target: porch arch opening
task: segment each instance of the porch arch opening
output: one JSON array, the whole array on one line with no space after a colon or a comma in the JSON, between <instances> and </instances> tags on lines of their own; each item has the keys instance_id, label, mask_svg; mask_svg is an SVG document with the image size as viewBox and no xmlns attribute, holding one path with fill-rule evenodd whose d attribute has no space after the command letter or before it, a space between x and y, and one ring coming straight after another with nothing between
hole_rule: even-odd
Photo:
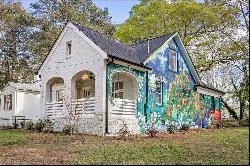
<instances>
[{"instance_id":1,"label":"porch arch opening","mask_svg":"<svg viewBox=\"0 0 250 166\"><path fill-rule=\"evenodd\" d=\"M94 98L95 96L95 75L93 72L86 70L84 70L77 73L72 77L71 84L72 89L71 93L72 99L78 100L79 99L83 99Z\"/></svg>"},{"instance_id":2,"label":"porch arch opening","mask_svg":"<svg viewBox=\"0 0 250 166\"><path fill-rule=\"evenodd\" d=\"M64 82L63 78L59 77L54 77L49 80L48 81L46 84L46 102L55 102L62 101L64 98Z\"/></svg>"},{"instance_id":3,"label":"porch arch opening","mask_svg":"<svg viewBox=\"0 0 250 166\"><path fill-rule=\"evenodd\" d=\"M112 79L112 98L115 99L122 99L134 101L137 101L138 97L138 84L137 80L134 76L129 73L125 72L117 72L113 74Z\"/></svg>"}]
</instances>

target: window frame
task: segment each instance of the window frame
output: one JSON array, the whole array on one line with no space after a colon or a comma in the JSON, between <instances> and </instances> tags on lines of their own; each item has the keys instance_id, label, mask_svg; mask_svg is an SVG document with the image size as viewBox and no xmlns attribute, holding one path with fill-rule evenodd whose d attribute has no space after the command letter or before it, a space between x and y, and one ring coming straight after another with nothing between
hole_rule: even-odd
<instances>
[{"instance_id":1,"label":"window frame","mask_svg":"<svg viewBox=\"0 0 250 166\"><path fill-rule=\"evenodd\" d=\"M112 98L115 99L115 98L124 99L124 80L115 80L113 81L112 82ZM120 88L120 84L122 81L122 89ZM119 83L117 84L118 86L117 90L116 88L116 83ZM122 93L122 98L120 98L120 93ZM115 94L118 94L118 97L115 97Z\"/></svg>"},{"instance_id":2,"label":"window frame","mask_svg":"<svg viewBox=\"0 0 250 166\"><path fill-rule=\"evenodd\" d=\"M12 111L13 109L13 103L12 96L14 95L10 94L5 94L4 97L4 110L7 111ZM9 100L8 98L9 95ZM8 103L10 104L7 104Z\"/></svg>"},{"instance_id":3,"label":"window frame","mask_svg":"<svg viewBox=\"0 0 250 166\"><path fill-rule=\"evenodd\" d=\"M178 51L177 50L173 48L169 48L169 70L174 72L178 73ZM172 55L171 53L174 52L175 53L174 56L175 54L174 58L175 56L174 61L174 66L175 64L174 69L172 69L171 64L170 58L171 60L172 58L171 59Z\"/></svg>"},{"instance_id":4,"label":"window frame","mask_svg":"<svg viewBox=\"0 0 250 166\"><path fill-rule=\"evenodd\" d=\"M163 81L159 79L159 80L156 81L156 104L162 106L163 104ZM160 84L160 93L157 92L157 85ZM158 102L158 98L160 95L160 103Z\"/></svg>"},{"instance_id":5,"label":"window frame","mask_svg":"<svg viewBox=\"0 0 250 166\"><path fill-rule=\"evenodd\" d=\"M72 41L68 41L67 43L66 41L66 57L70 57L72 54ZM69 46L70 46L70 47L69 48Z\"/></svg>"},{"instance_id":6,"label":"window frame","mask_svg":"<svg viewBox=\"0 0 250 166\"><path fill-rule=\"evenodd\" d=\"M57 89L55 90L56 96L56 102L63 101L64 99L64 89ZM62 98L59 98L60 94L61 91L62 95Z\"/></svg>"},{"instance_id":7,"label":"window frame","mask_svg":"<svg viewBox=\"0 0 250 166\"><path fill-rule=\"evenodd\" d=\"M215 97L213 96L211 96L211 110L214 111L215 111L215 107L216 109L215 104Z\"/></svg>"}]
</instances>

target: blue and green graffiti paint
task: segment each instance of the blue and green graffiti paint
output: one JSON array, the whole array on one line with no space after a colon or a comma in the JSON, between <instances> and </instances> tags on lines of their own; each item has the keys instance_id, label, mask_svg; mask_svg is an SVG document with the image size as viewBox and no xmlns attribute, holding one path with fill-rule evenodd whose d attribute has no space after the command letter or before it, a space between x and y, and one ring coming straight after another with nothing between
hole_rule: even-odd
<instances>
[{"instance_id":1,"label":"blue and green graffiti paint","mask_svg":"<svg viewBox=\"0 0 250 166\"><path fill-rule=\"evenodd\" d=\"M108 92L109 100L111 103L112 104L116 104L113 102L112 93L112 79L114 74L117 73L127 73L133 76L137 80L138 88L138 93L137 91L138 97L137 102L137 106L135 114L137 118L138 122L138 126L139 125L142 132L143 132L145 128L144 125L145 125L144 108L146 101L146 73L132 68L127 67L111 63L113 64L108 64L107 69L108 70L107 73L108 73L107 78L108 82L107 83Z\"/></svg>"},{"instance_id":2,"label":"blue and green graffiti paint","mask_svg":"<svg viewBox=\"0 0 250 166\"><path fill-rule=\"evenodd\" d=\"M144 132L147 128L153 124L156 129L166 129L170 124L174 124L179 129L184 123L196 128L203 128L210 124L213 121L220 121L221 117L220 108L221 110L221 103L220 98L214 98L208 95L200 94L194 89L195 81L180 51L176 44L173 48L176 50L177 64L177 70L175 71L170 70L169 55L170 48L169 44L165 44L147 63L146 66L152 68L147 77L146 73L129 67L122 66L117 64L108 64L107 69L107 81L108 94L111 104L114 104L112 97L112 78L115 73L127 73L135 77L139 86L138 91L137 108L135 112L141 132ZM156 82L160 80L162 84L161 96L163 101L159 104L157 102L157 92ZM146 100L146 86L148 86L148 97ZM171 46L172 48L174 43L175 44L173 40ZM147 81L149 85L146 85Z\"/></svg>"},{"instance_id":3,"label":"blue and green graffiti paint","mask_svg":"<svg viewBox=\"0 0 250 166\"><path fill-rule=\"evenodd\" d=\"M154 55L146 65L153 69L149 73L149 95L147 106L147 121L153 122L155 127L159 129L165 128L169 125L172 124L179 128L180 128L182 124L187 124L193 127L199 128L205 127L209 124L211 124L212 120L220 120L220 99L215 98L215 110L213 110L212 105L212 97L205 95L201 95L197 92L194 89L195 80L194 80L188 67L180 51L176 45L174 46L176 51L177 63L177 70L175 71L170 70L169 57L170 46L166 44ZM162 81L162 102L159 106L156 101L156 87L155 87L157 79ZM171 45L176 44L172 40Z\"/></svg>"}]
</instances>

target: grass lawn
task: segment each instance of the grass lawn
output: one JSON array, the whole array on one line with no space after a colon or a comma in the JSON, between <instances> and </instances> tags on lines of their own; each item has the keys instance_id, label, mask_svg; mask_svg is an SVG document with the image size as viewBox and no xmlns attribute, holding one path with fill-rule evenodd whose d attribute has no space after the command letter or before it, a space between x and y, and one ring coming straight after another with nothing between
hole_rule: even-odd
<instances>
[{"instance_id":1,"label":"grass lawn","mask_svg":"<svg viewBox=\"0 0 250 166\"><path fill-rule=\"evenodd\" d=\"M190 130L186 132L177 132L173 134L165 133L159 134L157 138L149 138L145 136L135 136L127 138L127 140L120 140L113 138L108 138L96 136L83 135L73 136L66 136L62 134L50 134L30 132L23 133L17 130L4 130L0 131L0 164L186 164L192 164L217 165L221 164L234 165L245 165L249 164L249 128L227 128L225 129L204 129Z\"/></svg>"}]
</instances>

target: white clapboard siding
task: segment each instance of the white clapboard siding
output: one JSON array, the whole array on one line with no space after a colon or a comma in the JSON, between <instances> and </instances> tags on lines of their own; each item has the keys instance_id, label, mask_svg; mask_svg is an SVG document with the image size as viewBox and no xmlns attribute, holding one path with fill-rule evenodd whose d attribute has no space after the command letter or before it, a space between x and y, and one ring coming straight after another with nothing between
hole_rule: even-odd
<instances>
[{"instance_id":1,"label":"white clapboard siding","mask_svg":"<svg viewBox=\"0 0 250 166\"><path fill-rule=\"evenodd\" d=\"M136 101L125 99L115 99L113 100L114 104L112 107L112 109L111 114L116 115L135 115L136 108L137 104L136 106Z\"/></svg>"}]
</instances>

